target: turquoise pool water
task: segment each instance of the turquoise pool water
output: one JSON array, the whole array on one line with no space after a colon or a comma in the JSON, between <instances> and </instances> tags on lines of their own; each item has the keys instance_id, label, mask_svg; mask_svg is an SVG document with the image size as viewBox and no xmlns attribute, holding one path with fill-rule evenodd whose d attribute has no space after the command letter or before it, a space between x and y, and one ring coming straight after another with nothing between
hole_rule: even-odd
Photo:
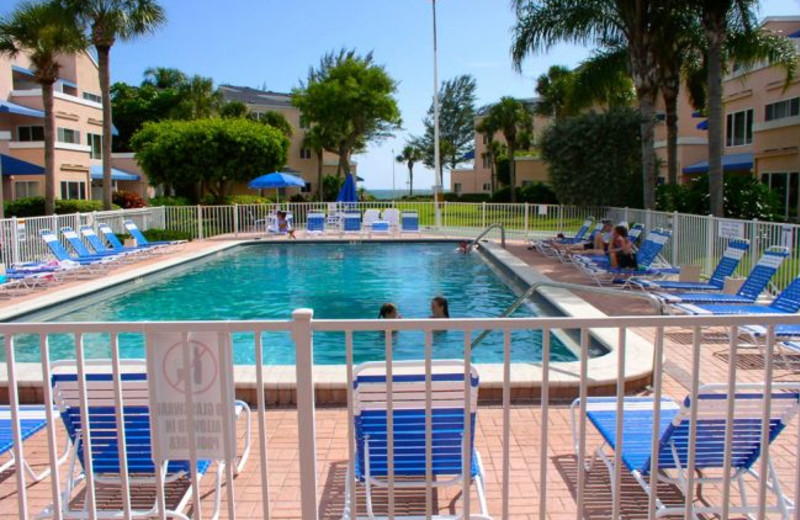
<instances>
[{"instance_id":1,"label":"turquoise pool water","mask_svg":"<svg viewBox=\"0 0 800 520\"><path fill-rule=\"evenodd\" d=\"M208 259L195 262L179 269L96 297L60 306L24 320L65 321L252 320L257 319L290 319L292 309L307 307L314 309L315 318L338 319L375 318L382 303L395 302L404 317L424 318L430 315L430 298L440 294L448 298L451 317L496 317L515 300L516 295L480 254L458 254L453 243L370 243L350 244L274 243L242 246ZM344 335L337 333L316 333L314 337L315 362L319 364L344 364ZM294 348L287 334L265 334L263 338L266 364L294 364ZM512 335L512 359L519 362L540 360L541 334L537 331L524 331ZM386 353L382 335L374 333L354 334L354 356L356 362L383 359ZM393 338L395 359L419 359L425 346L423 333L397 332ZM440 358L462 357L464 340L461 332L439 332L433 338L434 356ZM489 335L473 352L475 362L501 362L503 358L502 334L498 332ZM254 360L253 334L234 335L234 359L237 364L252 364ZM74 357L74 344L70 337L54 336L50 340L53 359ZM37 338L18 338L18 361L39 361ZM86 353L92 357L108 357L108 338L97 335L85 338ZM125 357L143 356L143 337L125 334L119 341ZM555 360L575 359L568 349L556 340L551 357ZM515 316L531 316L537 309L523 306Z\"/></svg>"}]
</instances>

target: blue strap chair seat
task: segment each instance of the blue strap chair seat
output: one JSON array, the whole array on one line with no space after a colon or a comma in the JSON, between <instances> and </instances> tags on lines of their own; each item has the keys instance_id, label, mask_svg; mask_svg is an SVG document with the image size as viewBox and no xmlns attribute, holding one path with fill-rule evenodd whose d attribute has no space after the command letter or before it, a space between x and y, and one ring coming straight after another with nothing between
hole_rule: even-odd
<instances>
[{"instance_id":1,"label":"blue strap chair seat","mask_svg":"<svg viewBox=\"0 0 800 520\"><path fill-rule=\"evenodd\" d=\"M319 234L325 232L326 217L324 213L320 212L311 212L307 214L306 227L306 232L312 234L310 233L315 233Z\"/></svg>"},{"instance_id":2,"label":"blue strap chair seat","mask_svg":"<svg viewBox=\"0 0 800 520\"><path fill-rule=\"evenodd\" d=\"M56 259L61 262L69 261L83 266L87 266L97 268L106 265L109 259L108 257L97 257L83 258L71 256L64 246L59 241L55 233L47 229L42 229L39 234Z\"/></svg>"},{"instance_id":3,"label":"blue strap chair seat","mask_svg":"<svg viewBox=\"0 0 800 520\"><path fill-rule=\"evenodd\" d=\"M699 388L697 401L693 403L688 396L681 404L664 398L660 403L660 418L656 427L658 480L675 485L685 494L688 472L696 472L695 485L723 482L725 471L731 475L731 482L737 482L740 493L746 493L745 476L757 476L753 468L763 452L762 419L766 396L764 384L738 384L732 397L727 394L728 385L706 385ZM650 494L650 476L654 468L652 454L656 400L651 397L625 397L622 406L622 447L617 446L618 399L614 397L589 397L586 403L586 419L597 429L604 441L586 467L590 471L595 460L600 459L607 468L613 482L615 465L613 452L621 448L621 461L645 491ZM774 441L800 409L800 386L796 383L773 383L767 443ZM774 496L774 504L767 504L768 511L786 514L794 505L781 491L772 462L768 460L768 484ZM657 516L685 513L684 504L672 508L657 500ZM580 399L572 403L572 422L573 444L578 450L577 428ZM731 505L730 512L734 514L754 514L758 509L757 505L750 506L743 498L741 506ZM694 514L720 514L723 505L708 504L695 507ZM730 428L732 436L730 463L726 466L726 432ZM695 444L691 445L692 408L696 408ZM730 398L735 401L734 413L729 425L726 416ZM688 465L694 451L694 466ZM612 494L619 492L612 483Z\"/></svg>"},{"instance_id":4,"label":"blue strap chair seat","mask_svg":"<svg viewBox=\"0 0 800 520\"><path fill-rule=\"evenodd\" d=\"M123 222L126 229L136 241L137 245L149 246L172 245L186 242L185 240L165 241L148 241L144 235L133 220L128 219Z\"/></svg>"},{"instance_id":5,"label":"blue strap chair seat","mask_svg":"<svg viewBox=\"0 0 800 520\"><path fill-rule=\"evenodd\" d=\"M135 251L155 251L159 246L145 245L139 243L134 247L126 247L112 229L111 226L105 223L98 224L98 229L111 246L111 250L116 252Z\"/></svg>"},{"instance_id":6,"label":"blue strap chair seat","mask_svg":"<svg viewBox=\"0 0 800 520\"><path fill-rule=\"evenodd\" d=\"M732 315L755 314L796 314L800 309L800 277L793 280L769 305L747 304L740 305L732 304L702 304L680 303L672 305L673 308L686 314L697 315Z\"/></svg>"},{"instance_id":7,"label":"blue strap chair seat","mask_svg":"<svg viewBox=\"0 0 800 520\"><path fill-rule=\"evenodd\" d=\"M46 408L42 405L19 405L18 410L20 437L23 442L46 428L47 423ZM10 406L0 406L0 455L7 454L11 458L0 466L0 472L4 472L15 466L19 469L13 450L14 446L12 415ZM37 474L24 458L21 464L25 472L37 483L51 473L49 468Z\"/></svg>"},{"instance_id":8,"label":"blue strap chair seat","mask_svg":"<svg viewBox=\"0 0 800 520\"><path fill-rule=\"evenodd\" d=\"M400 231L403 233L420 233L419 214L415 211L402 211L400 218Z\"/></svg>"},{"instance_id":9,"label":"blue strap chair seat","mask_svg":"<svg viewBox=\"0 0 800 520\"><path fill-rule=\"evenodd\" d=\"M588 232L594 221L594 217L588 217L582 224L576 233L572 237L554 238L531 240L529 243L529 250L534 248L543 254L547 254L552 251L551 244L562 244L567 245L579 243L583 241L586 234Z\"/></svg>"}]
</instances>

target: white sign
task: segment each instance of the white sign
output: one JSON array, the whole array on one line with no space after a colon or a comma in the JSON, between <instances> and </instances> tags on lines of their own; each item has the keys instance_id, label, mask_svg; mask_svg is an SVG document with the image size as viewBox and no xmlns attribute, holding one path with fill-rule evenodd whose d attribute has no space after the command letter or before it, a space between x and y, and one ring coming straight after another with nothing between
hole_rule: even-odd
<instances>
[{"instance_id":1,"label":"white sign","mask_svg":"<svg viewBox=\"0 0 800 520\"><path fill-rule=\"evenodd\" d=\"M150 382L150 405L152 417L151 424L155 461L191 459L190 440L190 428L194 433L197 459L208 459L218 461L233 461L236 453L233 372L228 336L215 333L190 333L185 342L181 333L148 334L147 346L148 378Z\"/></svg>"},{"instance_id":2,"label":"white sign","mask_svg":"<svg viewBox=\"0 0 800 520\"><path fill-rule=\"evenodd\" d=\"M22 242L26 241L26 228L25 221L23 220L18 220L17 223L17 231L18 241Z\"/></svg>"},{"instance_id":3,"label":"white sign","mask_svg":"<svg viewBox=\"0 0 800 520\"><path fill-rule=\"evenodd\" d=\"M745 235L745 223L743 222L730 221L720 220L718 226L719 238L738 239L742 239Z\"/></svg>"},{"instance_id":4,"label":"white sign","mask_svg":"<svg viewBox=\"0 0 800 520\"><path fill-rule=\"evenodd\" d=\"M546 205L539 205L538 208L538 215L543 216L547 216L548 214L548 206Z\"/></svg>"},{"instance_id":5,"label":"white sign","mask_svg":"<svg viewBox=\"0 0 800 520\"><path fill-rule=\"evenodd\" d=\"M793 243L794 228L790 225L784 225L781 229L781 245L791 250Z\"/></svg>"}]
</instances>

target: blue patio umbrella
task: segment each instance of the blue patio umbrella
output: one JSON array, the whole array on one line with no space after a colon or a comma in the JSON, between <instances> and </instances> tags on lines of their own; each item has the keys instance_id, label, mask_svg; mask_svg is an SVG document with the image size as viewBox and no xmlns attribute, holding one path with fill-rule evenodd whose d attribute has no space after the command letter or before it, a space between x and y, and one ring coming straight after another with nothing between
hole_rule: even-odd
<instances>
[{"instance_id":1,"label":"blue patio umbrella","mask_svg":"<svg viewBox=\"0 0 800 520\"><path fill-rule=\"evenodd\" d=\"M348 203L354 203L358 202L358 197L356 189L356 183L352 174L348 174L345 179L344 183L341 188L337 197L337 202Z\"/></svg>"},{"instance_id":2,"label":"blue patio umbrella","mask_svg":"<svg viewBox=\"0 0 800 520\"><path fill-rule=\"evenodd\" d=\"M248 185L249 188L254 189L276 189L276 197L278 197L277 189L295 186L304 187L306 183L303 179L285 172L273 172L261 176L251 181Z\"/></svg>"}]
</instances>

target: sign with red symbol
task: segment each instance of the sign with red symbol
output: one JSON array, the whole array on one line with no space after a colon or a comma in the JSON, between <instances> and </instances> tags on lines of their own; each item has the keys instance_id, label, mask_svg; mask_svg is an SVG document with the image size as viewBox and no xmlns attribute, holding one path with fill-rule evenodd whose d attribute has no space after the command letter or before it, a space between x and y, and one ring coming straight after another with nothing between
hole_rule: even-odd
<instances>
[{"instance_id":1,"label":"sign with red symbol","mask_svg":"<svg viewBox=\"0 0 800 520\"><path fill-rule=\"evenodd\" d=\"M154 456L156 460L188 460L192 458L223 461L232 460L235 456L235 413L233 379L233 370L228 337L214 333L163 333L149 335L147 341L148 377L150 384L151 425L154 443ZM194 445L194 458L191 454Z\"/></svg>"}]
</instances>

